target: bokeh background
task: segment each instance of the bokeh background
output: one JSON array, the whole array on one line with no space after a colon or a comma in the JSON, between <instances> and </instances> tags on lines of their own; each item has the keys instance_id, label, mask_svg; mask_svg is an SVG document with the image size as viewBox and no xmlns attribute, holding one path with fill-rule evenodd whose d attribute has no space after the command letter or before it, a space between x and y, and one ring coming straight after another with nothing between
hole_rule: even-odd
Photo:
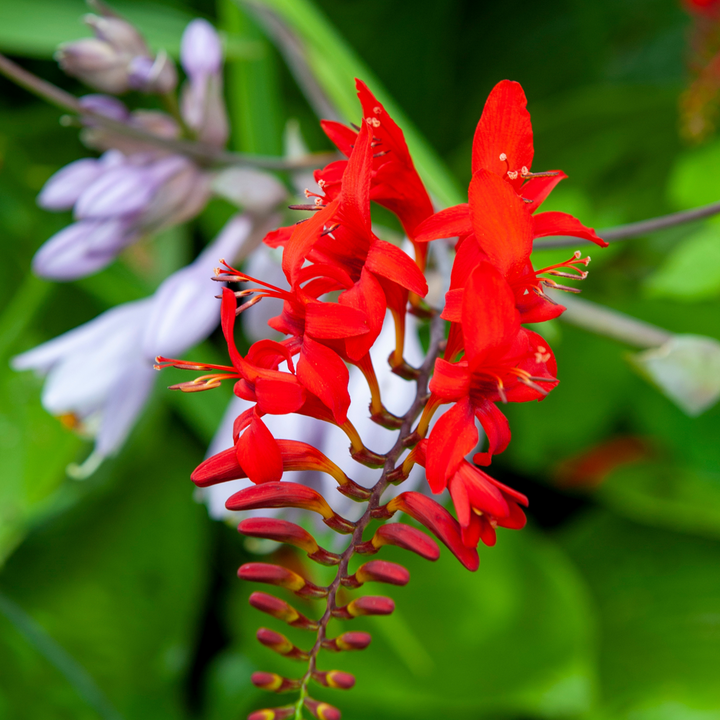
<instances>
[{"instance_id":1,"label":"bokeh background","mask_svg":"<svg viewBox=\"0 0 720 720\"><path fill-rule=\"evenodd\" d=\"M720 410L715 407L692 419L636 373L626 359L632 348L555 321L547 333L558 358L560 385L544 403L508 407L515 442L492 466L497 477L530 496L530 526L521 532L501 531L496 548L481 549L481 569L470 575L447 553L434 565L402 557L412 574L410 586L396 591L396 615L352 627L372 630L374 641L368 652L329 659L358 676L356 690L335 700L349 720L427 720L439 718L710 720L720 718ZM268 620L249 608L234 570L251 556L233 527L212 520L194 498L188 473L202 459L230 390L179 397L159 387L125 449L84 482L67 478L66 465L85 459L91 447L40 406L41 380L9 370L9 357L95 317L113 304L145 296L207 243L233 210L215 200L196 221L133 248L101 274L60 286L29 275L31 257L44 240L69 222L69 216L38 210L34 197L53 172L88 152L52 108L4 80L0 82L0 719L230 720L268 703L248 682L252 669L290 669L254 641L254 628ZM514 0L497 4L464 0L313 0L341 41L360 58L440 156L462 189L469 179L471 136L490 88L503 77L520 81L527 94L535 131L536 169L563 168L569 176L545 207L574 213L586 224L601 228L709 203L720 198L720 141L710 133L700 145L681 140L678 100L690 81L687 64L691 16L674 0ZM312 150L330 149L283 59L251 19L228 0L118 0L113 6L139 25L153 45L177 53L181 31L192 16L206 17L226 33L228 51L227 82L235 150L280 154L285 124L295 119ZM720 338L720 224L711 220L596 249L583 296L676 332ZM38 74L79 95L88 91L62 74L51 58L56 44L83 35L81 0L0 0L0 49ZM192 356L222 349L216 337ZM328 43L325 62L337 62Z\"/></svg>"}]
</instances>

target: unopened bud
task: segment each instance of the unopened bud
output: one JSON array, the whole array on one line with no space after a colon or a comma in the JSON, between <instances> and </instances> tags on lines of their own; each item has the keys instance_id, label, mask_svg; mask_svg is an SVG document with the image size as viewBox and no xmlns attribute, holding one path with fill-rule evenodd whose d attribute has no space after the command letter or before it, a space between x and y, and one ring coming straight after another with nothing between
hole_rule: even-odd
<instances>
[{"instance_id":1,"label":"unopened bud","mask_svg":"<svg viewBox=\"0 0 720 720\"><path fill-rule=\"evenodd\" d=\"M304 700L305 705L314 717L320 720L341 720L341 712L336 708L326 703L317 701L309 697Z\"/></svg>"},{"instance_id":2,"label":"unopened bud","mask_svg":"<svg viewBox=\"0 0 720 720\"><path fill-rule=\"evenodd\" d=\"M337 532L349 534L355 530L355 524L339 516L333 511L320 493L306 486L294 482L267 482L246 488L230 497L226 503L226 508L230 510L239 511L264 508L275 508L292 507L310 510L321 515L326 525Z\"/></svg>"},{"instance_id":3,"label":"unopened bud","mask_svg":"<svg viewBox=\"0 0 720 720\"><path fill-rule=\"evenodd\" d=\"M372 560L360 566L355 574L342 580L342 584L348 587L356 588L367 582L382 582L394 585L403 586L409 582L410 576L409 571L401 565L392 562L380 560Z\"/></svg>"},{"instance_id":4,"label":"unopened bud","mask_svg":"<svg viewBox=\"0 0 720 720\"><path fill-rule=\"evenodd\" d=\"M164 51L160 51L154 59L144 56L140 56L133 58L128 67L128 83L131 88L149 94L168 94L174 90L178 80L176 68L173 62Z\"/></svg>"},{"instance_id":5,"label":"unopened bud","mask_svg":"<svg viewBox=\"0 0 720 720\"><path fill-rule=\"evenodd\" d=\"M266 563L246 563L238 569L238 577L242 580L267 583L288 589L303 597L310 597L321 598L327 596L328 589L319 587L306 580L296 573L286 568Z\"/></svg>"},{"instance_id":6,"label":"unopened bud","mask_svg":"<svg viewBox=\"0 0 720 720\"><path fill-rule=\"evenodd\" d=\"M231 480L246 478L247 476L237 459L237 454L234 447L219 453L208 458L204 461L195 469L191 475L191 480L199 487L207 487L219 483Z\"/></svg>"},{"instance_id":7,"label":"unopened bud","mask_svg":"<svg viewBox=\"0 0 720 720\"><path fill-rule=\"evenodd\" d=\"M438 503L430 498L417 492L404 492L391 500L385 507L388 513L392 514L398 510L406 513L429 529L437 538L442 541L467 569L474 571L479 567L479 558L476 548L468 548L463 544L460 526L457 520L443 507Z\"/></svg>"},{"instance_id":8,"label":"unopened bud","mask_svg":"<svg viewBox=\"0 0 720 720\"><path fill-rule=\"evenodd\" d=\"M300 688L301 684L300 680L294 680L285 678L275 673L261 672L254 672L251 676L251 682L258 688L271 692L282 693L296 690Z\"/></svg>"},{"instance_id":9,"label":"unopened bud","mask_svg":"<svg viewBox=\"0 0 720 720\"><path fill-rule=\"evenodd\" d=\"M238 527L238 531L245 535L256 538L267 539L292 545L305 551L311 559L325 565L337 565L340 561L340 556L334 553L325 550L319 546L311 534L296 524L275 518L250 518L241 522Z\"/></svg>"},{"instance_id":10,"label":"unopened bud","mask_svg":"<svg viewBox=\"0 0 720 720\"><path fill-rule=\"evenodd\" d=\"M295 716L295 705L269 709L263 709L255 711L248 715L247 720L287 720Z\"/></svg>"},{"instance_id":11,"label":"unopened bud","mask_svg":"<svg viewBox=\"0 0 720 720\"><path fill-rule=\"evenodd\" d=\"M317 630L318 624L306 617L286 602L269 594L261 592L253 592L249 598L249 604L253 607L295 627L313 631Z\"/></svg>"},{"instance_id":12,"label":"unopened bud","mask_svg":"<svg viewBox=\"0 0 720 720\"><path fill-rule=\"evenodd\" d=\"M355 677L349 673L335 670L324 672L316 671L312 673L313 680L326 687L341 689L351 689L355 684Z\"/></svg>"},{"instance_id":13,"label":"unopened bud","mask_svg":"<svg viewBox=\"0 0 720 720\"><path fill-rule=\"evenodd\" d=\"M366 648L371 642L371 635L365 632L351 631L343 634L333 639L327 639L322 642L322 648L335 652L362 650Z\"/></svg>"},{"instance_id":14,"label":"unopened bud","mask_svg":"<svg viewBox=\"0 0 720 720\"><path fill-rule=\"evenodd\" d=\"M267 628L259 628L256 634L258 641L265 646L282 655L291 659L300 660L305 660L309 659L308 653L299 649L287 638L283 635Z\"/></svg>"},{"instance_id":15,"label":"unopened bud","mask_svg":"<svg viewBox=\"0 0 720 720\"><path fill-rule=\"evenodd\" d=\"M413 552L428 560L434 561L438 559L440 552L436 543L422 531L402 523L390 523L382 526L378 529L371 541L372 545L376 548L386 545L393 545Z\"/></svg>"},{"instance_id":16,"label":"unopened bud","mask_svg":"<svg viewBox=\"0 0 720 720\"><path fill-rule=\"evenodd\" d=\"M391 598L383 596L363 596L352 601L347 605L333 610L333 616L342 619L349 619L360 616L387 615L391 614L395 608L394 602Z\"/></svg>"}]
</instances>

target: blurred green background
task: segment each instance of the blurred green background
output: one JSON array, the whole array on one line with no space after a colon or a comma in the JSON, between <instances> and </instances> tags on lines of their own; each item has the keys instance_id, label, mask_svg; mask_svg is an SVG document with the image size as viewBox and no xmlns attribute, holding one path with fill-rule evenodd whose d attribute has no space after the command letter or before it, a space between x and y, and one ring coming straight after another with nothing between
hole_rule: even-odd
<instances>
[{"instance_id":1,"label":"blurred green background","mask_svg":"<svg viewBox=\"0 0 720 720\"><path fill-rule=\"evenodd\" d=\"M496 548L481 548L481 568L470 575L446 552L434 566L402 556L412 575L411 585L394 593L399 610L390 618L355 623L375 636L368 652L323 660L359 677L352 693L318 692L352 720L438 718L720 720L720 408L691 419L632 371L625 358L628 347L555 322L546 331L558 358L560 385L544 403L509 407L514 443L493 465L496 476L530 496L530 525L521 532L501 532ZM0 719L235 719L272 702L248 683L252 669L294 671L254 640L254 629L269 620L246 605L249 589L235 578L235 569L250 557L233 527L210 521L194 499L189 473L202 458L228 394L177 397L159 388L123 452L83 483L68 479L65 466L86 457L90 447L45 413L38 400L42 381L9 370L9 357L87 321L118 302L145 296L172 270L180 267L219 229L230 209L214 201L197 221L133 249L102 274L61 286L30 277L30 260L41 243L71 218L38 210L34 197L53 171L87 153L56 110L0 79L0 669ZM527 93L535 131L536 169L563 168L569 175L546 207L574 213L585 223L601 228L720 200L720 140L689 148L679 141L677 101L688 82L685 60L690 19L675 0L632 0L478 3L471 0L267 0L315 38L313 61L317 73L351 72L358 57L383 88L450 169L457 191L428 156L419 158L451 203L469 180L471 136L490 88L503 77L520 81ZM194 15L208 18L225 32L230 60L226 74L235 149L279 154L286 121L297 119L312 150L328 149L311 110L283 61L252 19L229 0L118 0L113 6L139 25L153 45L176 53L182 28ZM720 223L706 221L594 251L584 296L674 331L720 338ZM0 48L34 72L78 94L88 91L60 72L51 58L56 43L81 36L82 0L0 0ZM352 112L350 77L333 99L344 112Z\"/></svg>"}]
</instances>

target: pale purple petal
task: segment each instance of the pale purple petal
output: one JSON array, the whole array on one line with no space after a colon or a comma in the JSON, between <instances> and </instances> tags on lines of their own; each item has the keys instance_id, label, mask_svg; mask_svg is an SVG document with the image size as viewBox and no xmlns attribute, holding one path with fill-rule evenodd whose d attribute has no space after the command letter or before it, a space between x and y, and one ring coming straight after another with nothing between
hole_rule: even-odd
<instances>
[{"instance_id":1,"label":"pale purple petal","mask_svg":"<svg viewBox=\"0 0 720 720\"><path fill-rule=\"evenodd\" d=\"M38 206L48 210L66 210L71 208L80 196L104 171L102 163L97 159L85 158L69 164L57 172L47 181L37 198Z\"/></svg>"},{"instance_id":2,"label":"pale purple petal","mask_svg":"<svg viewBox=\"0 0 720 720\"><path fill-rule=\"evenodd\" d=\"M127 366L124 373L117 379L101 409L101 423L96 439L95 450L102 456L108 456L116 453L125 441L147 401L158 373L153 369L151 364L138 361Z\"/></svg>"},{"instance_id":3,"label":"pale purple petal","mask_svg":"<svg viewBox=\"0 0 720 720\"><path fill-rule=\"evenodd\" d=\"M202 19L195 19L188 24L182 36L180 55L183 68L189 76L195 76L219 73L222 65L222 48L219 36L213 26L208 22Z\"/></svg>"},{"instance_id":4,"label":"pale purple petal","mask_svg":"<svg viewBox=\"0 0 720 720\"><path fill-rule=\"evenodd\" d=\"M213 189L216 193L227 199L237 206L263 213L270 211L287 198L288 193L284 185L272 175L258 170L247 168L230 168L218 174L213 183Z\"/></svg>"},{"instance_id":5,"label":"pale purple petal","mask_svg":"<svg viewBox=\"0 0 720 720\"><path fill-rule=\"evenodd\" d=\"M145 169L126 164L107 171L84 191L75 205L75 218L83 219L111 218L141 212L149 203L158 186Z\"/></svg>"},{"instance_id":6,"label":"pale purple petal","mask_svg":"<svg viewBox=\"0 0 720 720\"><path fill-rule=\"evenodd\" d=\"M102 115L120 122L124 122L128 120L130 116L130 112L122 101L112 96L101 94L90 94L79 98L79 104L86 110ZM85 123L91 125L91 121Z\"/></svg>"},{"instance_id":7,"label":"pale purple petal","mask_svg":"<svg viewBox=\"0 0 720 720\"><path fill-rule=\"evenodd\" d=\"M132 89L147 93L167 94L173 91L177 84L177 72L173 62L163 50L154 58L139 56L133 58L128 67L129 76L128 83Z\"/></svg>"},{"instance_id":8,"label":"pale purple petal","mask_svg":"<svg viewBox=\"0 0 720 720\"><path fill-rule=\"evenodd\" d=\"M158 355L173 357L181 355L209 335L219 322L220 305L216 297L221 291L221 286L212 279L219 259L225 257L232 258L251 235L253 222L246 216L237 216L229 221L218 237L199 257L193 264L175 273L162 284L153 297L153 309L147 322L143 340L143 346L146 357L153 358Z\"/></svg>"},{"instance_id":9,"label":"pale purple petal","mask_svg":"<svg viewBox=\"0 0 720 720\"><path fill-rule=\"evenodd\" d=\"M33 272L40 277L61 281L69 281L94 273L108 265L122 248L134 241L138 236L130 231L128 222L123 220L108 220L104 221L83 221L71 224L50 238L36 253L32 261Z\"/></svg>"}]
</instances>

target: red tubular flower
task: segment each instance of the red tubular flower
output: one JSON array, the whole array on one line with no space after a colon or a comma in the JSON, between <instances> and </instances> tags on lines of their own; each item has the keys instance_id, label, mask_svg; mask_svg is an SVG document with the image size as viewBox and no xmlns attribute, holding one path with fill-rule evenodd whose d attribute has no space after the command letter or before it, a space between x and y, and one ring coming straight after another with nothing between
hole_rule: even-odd
<instances>
[{"instance_id":1,"label":"red tubular flower","mask_svg":"<svg viewBox=\"0 0 720 720\"><path fill-rule=\"evenodd\" d=\"M492 454L502 452L509 442L510 433L506 418L495 406L496 401L523 402L544 397L557 383L554 357L543 339L535 333L522 329L512 290L493 264L482 260L474 270L466 287L459 317L453 313L453 319L461 321L465 344L465 358L454 364L438 358L430 387L437 403L455 401L455 405L438 420L429 438L427 454L427 478L432 491L437 493L442 491L464 457L477 443L478 436L474 421L476 417L487 433L489 445L487 463Z\"/></svg>"},{"instance_id":2,"label":"red tubular flower","mask_svg":"<svg viewBox=\"0 0 720 720\"><path fill-rule=\"evenodd\" d=\"M415 168L402 131L362 80L356 79L356 85L363 112L363 119L373 127L373 172L370 193L370 199L385 207L398 217L409 239L414 242L415 230L421 222L433 214L432 202ZM357 132L335 121L321 121L321 125L329 138L344 155L349 156L357 139ZM324 192L333 198L339 189L339 181L344 170L344 161L335 161L321 171L316 171L315 175ZM419 266L424 269L426 254L426 247L414 243Z\"/></svg>"}]
</instances>

